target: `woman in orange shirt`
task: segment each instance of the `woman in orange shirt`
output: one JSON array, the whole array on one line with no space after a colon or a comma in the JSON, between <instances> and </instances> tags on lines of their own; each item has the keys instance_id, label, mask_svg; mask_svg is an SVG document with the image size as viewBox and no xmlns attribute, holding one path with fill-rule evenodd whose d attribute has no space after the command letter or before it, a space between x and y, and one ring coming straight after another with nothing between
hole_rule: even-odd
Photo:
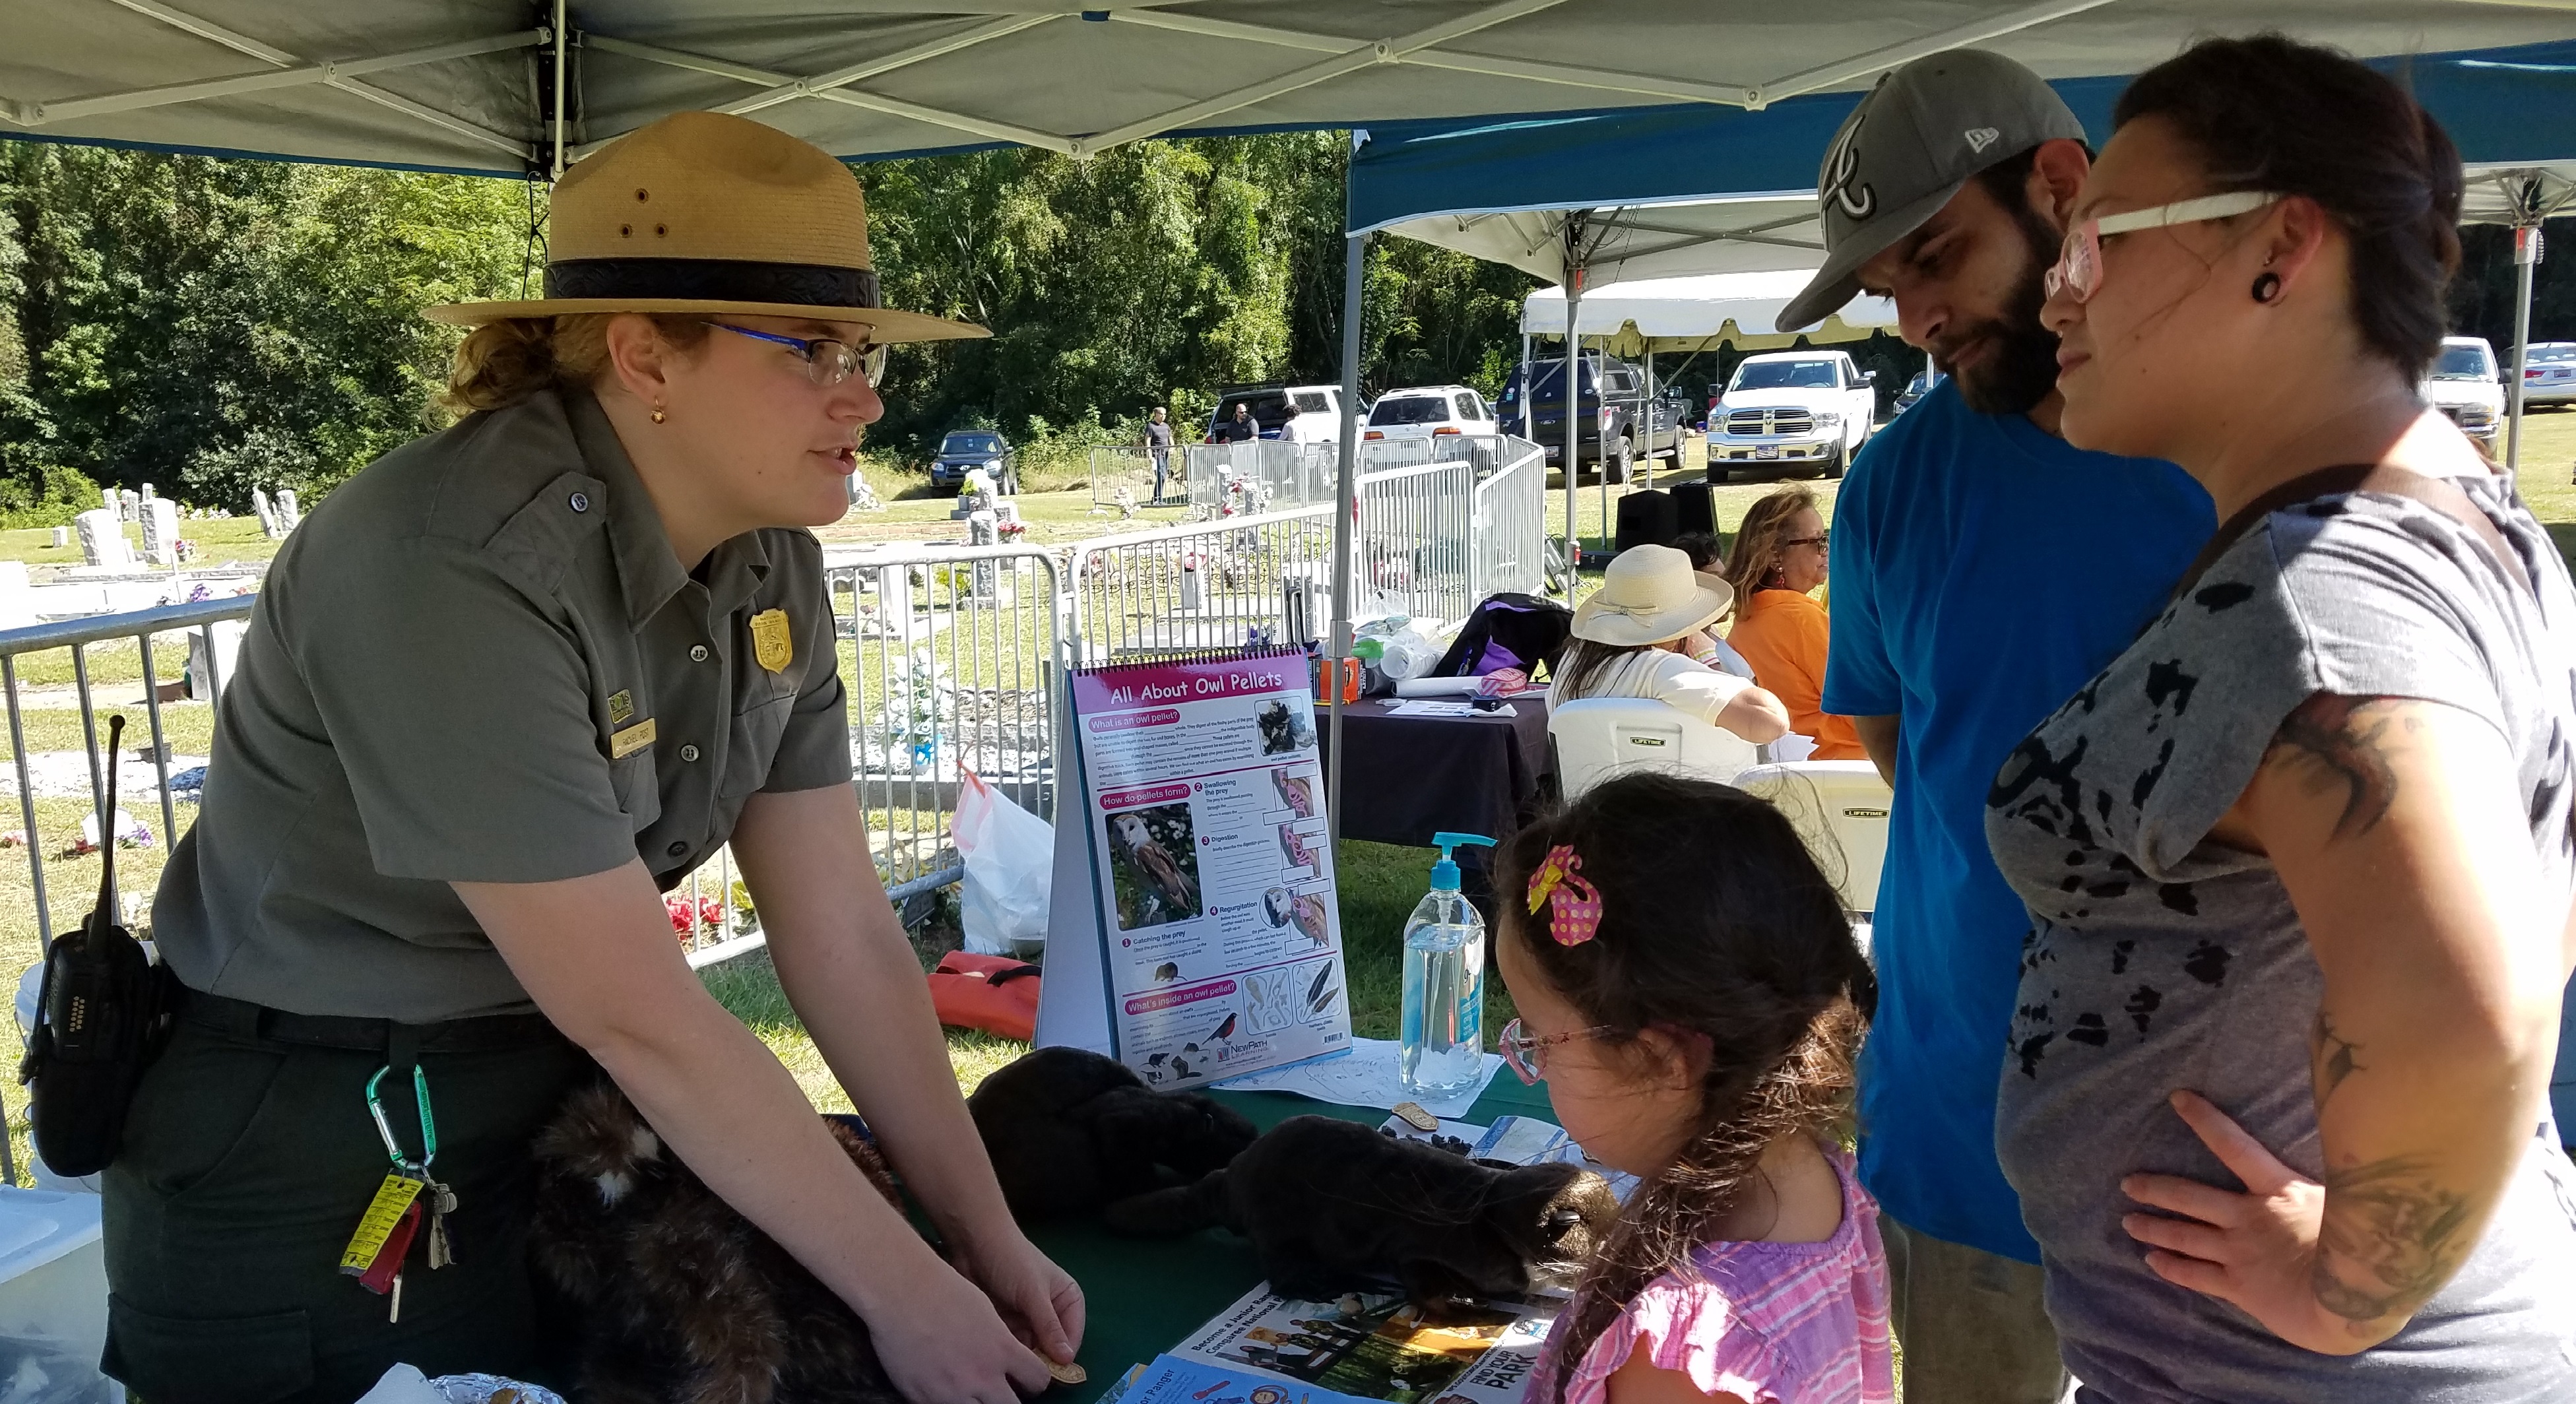
<instances>
[{"instance_id":1,"label":"woman in orange shirt","mask_svg":"<svg viewBox=\"0 0 2576 1404\"><path fill-rule=\"evenodd\" d=\"M1726 641L1752 664L1758 685L1775 695L1790 713L1791 730L1816 740L1815 759L1868 759L1849 719L1821 712L1821 687L1825 672L1829 637L1828 613L1809 593L1827 579L1828 534L1813 493L1793 487L1760 499L1748 512L1735 539L1726 572L1740 604Z\"/></svg>"}]
</instances>

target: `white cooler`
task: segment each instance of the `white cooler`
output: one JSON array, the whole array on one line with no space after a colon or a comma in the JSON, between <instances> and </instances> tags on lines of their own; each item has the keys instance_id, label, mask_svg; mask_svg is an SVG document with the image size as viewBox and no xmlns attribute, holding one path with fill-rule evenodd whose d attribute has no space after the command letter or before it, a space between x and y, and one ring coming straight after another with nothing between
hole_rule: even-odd
<instances>
[{"instance_id":1,"label":"white cooler","mask_svg":"<svg viewBox=\"0 0 2576 1404\"><path fill-rule=\"evenodd\" d=\"M0 1187L0 1404L123 1404L123 1388L97 1373L106 1332L108 1291L104 1271L100 1197L85 1193Z\"/></svg>"}]
</instances>

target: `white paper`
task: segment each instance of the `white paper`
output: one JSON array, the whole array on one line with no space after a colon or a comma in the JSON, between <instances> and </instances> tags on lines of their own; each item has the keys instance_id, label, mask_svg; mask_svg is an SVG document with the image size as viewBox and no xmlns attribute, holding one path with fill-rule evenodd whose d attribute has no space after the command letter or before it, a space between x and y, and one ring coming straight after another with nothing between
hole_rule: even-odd
<instances>
[{"instance_id":1,"label":"white paper","mask_svg":"<svg viewBox=\"0 0 2576 1404\"><path fill-rule=\"evenodd\" d=\"M1417 1096L1403 1088L1400 1073L1400 1044L1387 1040L1352 1039L1348 1054L1230 1079L1221 1085L1232 1091L1281 1091L1339 1104L1392 1110L1400 1102L1414 1101L1437 1117L1452 1118L1465 1114L1504 1064L1499 1055L1488 1053L1482 1056L1479 1075L1471 1088L1449 1098L1436 1099Z\"/></svg>"},{"instance_id":2,"label":"white paper","mask_svg":"<svg viewBox=\"0 0 2576 1404\"><path fill-rule=\"evenodd\" d=\"M1480 714L1473 703L1415 699L1398 702L1387 709L1389 715L1425 717L1472 717ZM1500 715L1508 713L1513 709L1507 704L1489 714Z\"/></svg>"}]
</instances>

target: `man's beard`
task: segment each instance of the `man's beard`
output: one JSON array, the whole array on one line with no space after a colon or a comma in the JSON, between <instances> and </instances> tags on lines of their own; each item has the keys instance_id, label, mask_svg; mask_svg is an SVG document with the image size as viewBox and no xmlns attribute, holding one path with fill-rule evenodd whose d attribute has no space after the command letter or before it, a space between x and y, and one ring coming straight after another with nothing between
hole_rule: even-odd
<instances>
[{"instance_id":1,"label":"man's beard","mask_svg":"<svg viewBox=\"0 0 2576 1404\"><path fill-rule=\"evenodd\" d=\"M2039 319L2046 296L2044 281L2058 237L2035 213L2025 208L2017 212L2016 223L2026 243L2028 262L2001 316L1970 323L1941 338L1930 350L1936 367L1956 380L1962 400L1973 411L1984 414L2025 414L2055 390L2059 369L2057 359L2059 340ZM1969 370L1958 370L1955 364L1959 353L1989 341L1993 348L1985 360Z\"/></svg>"}]
</instances>

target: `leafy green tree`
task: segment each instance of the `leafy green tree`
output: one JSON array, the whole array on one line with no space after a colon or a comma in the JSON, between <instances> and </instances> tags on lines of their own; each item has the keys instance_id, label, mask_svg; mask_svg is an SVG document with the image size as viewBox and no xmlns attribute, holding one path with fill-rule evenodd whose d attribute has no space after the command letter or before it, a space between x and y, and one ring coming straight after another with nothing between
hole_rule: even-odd
<instances>
[{"instance_id":1,"label":"leafy green tree","mask_svg":"<svg viewBox=\"0 0 2576 1404\"><path fill-rule=\"evenodd\" d=\"M386 450L444 421L432 402L455 336L419 316L428 303L516 291L524 263L525 192L508 182L22 143L0 144L0 244L14 245L17 268L9 294L21 375L0 394L0 471L23 485L61 467L124 486L151 480L182 500L242 510L252 485L322 490Z\"/></svg>"}]
</instances>

